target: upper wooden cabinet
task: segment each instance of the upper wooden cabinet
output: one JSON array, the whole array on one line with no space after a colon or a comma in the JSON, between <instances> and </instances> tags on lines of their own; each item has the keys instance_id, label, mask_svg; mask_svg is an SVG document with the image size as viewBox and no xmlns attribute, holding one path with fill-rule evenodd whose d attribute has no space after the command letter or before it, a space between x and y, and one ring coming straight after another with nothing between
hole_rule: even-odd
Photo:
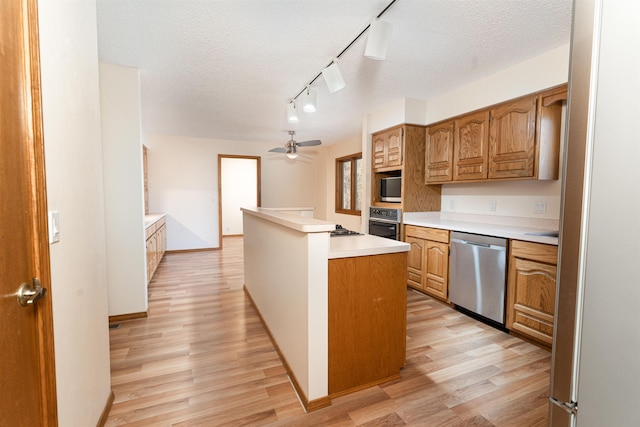
<instances>
[{"instance_id":1,"label":"upper wooden cabinet","mask_svg":"<svg viewBox=\"0 0 640 427\"><path fill-rule=\"evenodd\" d=\"M403 128L394 128L387 131L375 134L372 141L373 147L373 170L387 170L391 168L397 168L403 165Z\"/></svg>"},{"instance_id":2,"label":"upper wooden cabinet","mask_svg":"<svg viewBox=\"0 0 640 427\"><path fill-rule=\"evenodd\" d=\"M562 101L567 100L567 85L562 85L431 125L427 129L425 180L426 184L512 179L531 179L550 180L559 178L559 158L562 111Z\"/></svg>"},{"instance_id":3,"label":"upper wooden cabinet","mask_svg":"<svg viewBox=\"0 0 640 427\"><path fill-rule=\"evenodd\" d=\"M489 163L488 178L510 178L533 177L534 165L537 97L528 97L500 105L490 110Z\"/></svg>"},{"instance_id":4,"label":"upper wooden cabinet","mask_svg":"<svg viewBox=\"0 0 640 427\"><path fill-rule=\"evenodd\" d=\"M453 169L453 179L458 181L467 180L487 179L488 148L489 132L489 111L481 111L460 118L455 121Z\"/></svg>"},{"instance_id":5,"label":"upper wooden cabinet","mask_svg":"<svg viewBox=\"0 0 640 427\"><path fill-rule=\"evenodd\" d=\"M428 186L424 184L425 168L425 126L404 124L372 134L372 177L371 206L398 208L406 212L427 211L440 211L441 187L436 185ZM400 203L381 202L380 197L380 180L387 177L402 177L401 199Z\"/></svg>"},{"instance_id":6,"label":"upper wooden cabinet","mask_svg":"<svg viewBox=\"0 0 640 427\"><path fill-rule=\"evenodd\" d=\"M445 122L428 127L426 133L425 180L430 183L445 182L451 181L453 174L452 165L454 141L454 122Z\"/></svg>"}]
</instances>

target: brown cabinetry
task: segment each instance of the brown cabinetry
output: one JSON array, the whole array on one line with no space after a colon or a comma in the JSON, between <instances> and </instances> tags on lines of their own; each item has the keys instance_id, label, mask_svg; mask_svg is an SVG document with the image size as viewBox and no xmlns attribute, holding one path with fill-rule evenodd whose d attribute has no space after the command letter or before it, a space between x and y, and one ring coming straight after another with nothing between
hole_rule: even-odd
<instances>
[{"instance_id":1,"label":"brown cabinetry","mask_svg":"<svg viewBox=\"0 0 640 427\"><path fill-rule=\"evenodd\" d=\"M373 170L376 171L391 168L396 168L402 166L403 160L403 128L394 128L374 135L372 140L373 148Z\"/></svg>"},{"instance_id":2,"label":"brown cabinetry","mask_svg":"<svg viewBox=\"0 0 640 427\"><path fill-rule=\"evenodd\" d=\"M372 206L398 208L406 212L427 211L440 211L440 186L428 186L424 184L425 168L425 127L416 125L401 125L372 134ZM380 201L380 180L387 177L402 177L401 203L389 203Z\"/></svg>"},{"instance_id":3,"label":"brown cabinetry","mask_svg":"<svg viewBox=\"0 0 640 427\"><path fill-rule=\"evenodd\" d=\"M166 250L166 222L164 216L146 227L146 252L147 274L147 283L150 282Z\"/></svg>"},{"instance_id":4,"label":"brown cabinetry","mask_svg":"<svg viewBox=\"0 0 640 427\"><path fill-rule=\"evenodd\" d=\"M446 182L460 182L513 179L559 179L559 158L562 111L562 102L567 99L567 86L564 85L529 95L431 125L427 129L425 181L428 185Z\"/></svg>"},{"instance_id":5,"label":"brown cabinetry","mask_svg":"<svg viewBox=\"0 0 640 427\"><path fill-rule=\"evenodd\" d=\"M450 121L433 125L427 128L426 134L425 181L431 183L452 181L453 171L454 131L454 122Z\"/></svg>"},{"instance_id":6,"label":"brown cabinetry","mask_svg":"<svg viewBox=\"0 0 640 427\"><path fill-rule=\"evenodd\" d=\"M557 246L512 240L510 249L507 298L507 328L550 347L553 339L557 262Z\"/></svg>"},{"instance_id":7,"label":"brown cabinetry","mask_svg":"<svg viewBox=\"0 0 640 427\"><path fill-rule=\"evenodd\" d=\"M445 230L407 225L405 229L405 242L411 245L407 261L408 276L407 281L408 285L427 294L445 301L448 300L449 241L449 231Z\"/></svg>"},{"instance_id":8,"label":"brown cabinetry","mask_svg":"<svg viewBox=\"0 0 640 427\"><path fill-rule=\"evenodd\" d=\"M457 181L472 180L481 180L487 178L488 155L489 147L488 143L489 139L489 111L481 111L479 112L466 115L460 118L455 121L453 169L453 179Z\"/></svg>"}]
</instances>

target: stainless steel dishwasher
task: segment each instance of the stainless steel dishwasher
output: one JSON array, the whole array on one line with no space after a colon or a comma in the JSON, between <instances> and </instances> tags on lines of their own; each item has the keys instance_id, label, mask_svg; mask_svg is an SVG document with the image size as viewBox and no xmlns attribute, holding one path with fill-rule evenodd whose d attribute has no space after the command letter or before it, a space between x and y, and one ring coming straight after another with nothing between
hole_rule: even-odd
<instances>
[{"instance_id":1,"label":"stainless steel dishwasher","mask_svg":"<svg viewBox=\"0 0 640 427\"><path fill-rule=\"evenodd\" d=\"M449 283L449 297L451 302L457 306L496 322L501 325L505 324L506 265L507 255L507 239L459 232L451 232L451 245Z\"/></svg>"}]
</instances>

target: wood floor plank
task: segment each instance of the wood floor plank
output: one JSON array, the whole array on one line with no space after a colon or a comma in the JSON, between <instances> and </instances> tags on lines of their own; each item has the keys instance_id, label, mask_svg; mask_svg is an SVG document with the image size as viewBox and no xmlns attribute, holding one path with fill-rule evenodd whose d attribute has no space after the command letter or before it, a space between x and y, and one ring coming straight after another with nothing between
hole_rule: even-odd
<instances>
[{"instance_id":1,"label":"wood floor plank","mask_svg":"<svg viewBox=\"0 0 640 427\"><path fill-rule=\"evenodd\" d=\"M334 399L331 406L306 414L299 402L282 363L259 318L243 290L242 237L224 238L224 250L184 253L166 253L149 286L149 317L121 322L117 329L110 329L112 384L115 397L106 425L140 427L187 426L379 426L401 425L422 426L545 426L547 422L550 357L549 352L468 317L446 305L412 290L407 290L407 359L399 379Z\"/></svg>"}]
</instances>

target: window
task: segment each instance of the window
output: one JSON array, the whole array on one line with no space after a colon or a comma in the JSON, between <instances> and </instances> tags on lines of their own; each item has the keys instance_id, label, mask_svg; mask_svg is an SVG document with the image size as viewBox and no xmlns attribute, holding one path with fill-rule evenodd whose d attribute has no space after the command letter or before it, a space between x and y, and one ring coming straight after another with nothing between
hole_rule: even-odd
<instances>
[{"instance_id":1,"label":"window","mask_svg":"<svg viewBox=\"0 0 640 427\"><path fill-rule=\"evenodd\" d=\"M336 159L336 213L356 215L361 215L363 171L362 166L362 153L358 153Z\"/></svg>"}]
</instances>

